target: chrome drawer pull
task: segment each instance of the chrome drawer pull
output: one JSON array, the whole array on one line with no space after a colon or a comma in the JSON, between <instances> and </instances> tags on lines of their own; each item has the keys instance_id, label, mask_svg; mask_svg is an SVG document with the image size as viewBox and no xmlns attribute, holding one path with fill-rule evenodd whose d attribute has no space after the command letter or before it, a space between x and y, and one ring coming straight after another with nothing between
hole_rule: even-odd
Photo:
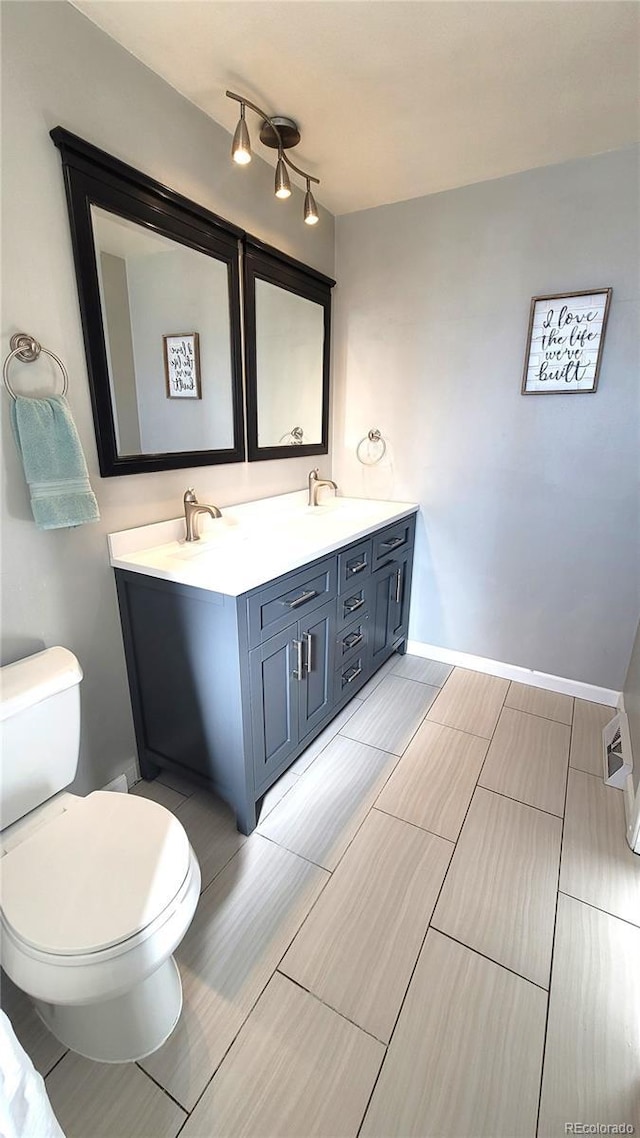
<instances>
[{"instance_id":1,"label":"chrome drawer pull","mask_svg":"<svg viewBox=\"0 0 640 1138\"><path fill-rule=\"evenodd\" d=\"M396 585L395 598L396 604L400 604L401 594L402 570L400 566L396 573Z\"/></svg>"},{"instance_id":2,"label":"chrome drawer pull","mask_svg":"<svg viewBox=\"0 0 640 1138\"><path fill-rule=\"evenodd\" d=\"M293 644L296 654L296 668L293 673L294 678L301 682L304 678L303 644L302 640L294 640Z\"/></svg>"},{"instance_id":3,"label":"chrome drawer pull","mask_svg":"<svg viewBox=\"0 0 640 1138\"><path fill-rule=\"evenodd\" d=\"M344 602L344 610L349 613L354 612L365 604L364 598L357 599L352 599Z\"/></svg>"},{"instance_id":4,"label":"chrome drawer pull","mask_svg":"<svg viewBox=\"0 0 640 1138\"><path fill-rule=\"evenodd\" d=\"M366 560L362 560L353 564L348 564L347 571L349 575L355 575L362 571L366 568L367 564Z\"/></svg>"},{"instance_id":5,"label":"chrome drawer pull","mask_svg":"<svg viewBox=\"0 0 640 1138\"><path fill-rule=\"evenodd\" d=\"M306 670L309 674L312 670L312 634L310 633L305 634L306 646Z\"/></svg>"},{"instance_id":6,"label":"chrome drawer pull","mask_svg":"<svg viewBox=\"0 0 640 1138\"><path fill-rule=\"evenodd\" d=\"M298 597L291 601L285 601L284 603L290 608L296 608L306 603L317 596L318 592L315 590L312 590L305 592Z\"/></svg>"},{"instance_id":7,"label":"chrome drawer pull","mask_svg":"<svg viewBox=\"0 0 640 1138\"><path fill-rule=\"evenodd\" d=\"M351 649L358 644L362 642L363 638L363 633L352 633L343 639L343 648L347 650Z\"/></svg>"},{"instance_id":8,"label":"chrome drawer pull","mask_svg":"<svg viewBox=\"0 0 640 1138\"><path fill-rule=\"evenodd\" d=\"M350 674L345 672L343 675L343 686L352 682L353 682L362 671L362 665L360 665L356 668L352 669Z\"/></svg>"},{"instance_id":9,"label":"chrome drawer pull","mask_svg":"<svg viewBox=\"0 0 640 1138\"><path fill-rule=\"evenodd\" d=\"M391 539L381 543L381 547L389 550L393 549L405 543L405 537L399 537L397 538Z\"/></svg>"}]
</instances>

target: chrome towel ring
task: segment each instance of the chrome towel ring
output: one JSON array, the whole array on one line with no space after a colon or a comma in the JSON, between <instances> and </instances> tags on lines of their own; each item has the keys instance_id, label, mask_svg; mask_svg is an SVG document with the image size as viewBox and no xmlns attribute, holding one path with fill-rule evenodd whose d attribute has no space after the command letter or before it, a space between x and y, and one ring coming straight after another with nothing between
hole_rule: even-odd
<instances>
[{"instance_id":1,"label":"chrome towel ring","mask_svg":"<svg viewBox=\"0 0 640 1138\"><path fill-rule=\"evenodd\" d=\"M9 367L14 358L26 363L34 362L43 353L53 359L60 369L63 379L62 397L67 395L69 383L66 369L60 358L53 352L45 348L32 336L22 333L16 333L10 339L10 352L5 359L3 367L3 382L11 398L15 401L18 397L9 380Z\"/></svg>"},{"instance_id":2,"label":"chrome towel ring","mask_svg":"<svg viewBox=\"0 0 640 1138\"><path fill-rule=\"evenodd\" d=\"M361 439L356 449L356 455L358 460L364 465L374 465L381 461L386 452L386 442L379 429L371 429L365 437ZM367 453L365 457L362 449L367 444Z\"/></svg>"}]
</instances>

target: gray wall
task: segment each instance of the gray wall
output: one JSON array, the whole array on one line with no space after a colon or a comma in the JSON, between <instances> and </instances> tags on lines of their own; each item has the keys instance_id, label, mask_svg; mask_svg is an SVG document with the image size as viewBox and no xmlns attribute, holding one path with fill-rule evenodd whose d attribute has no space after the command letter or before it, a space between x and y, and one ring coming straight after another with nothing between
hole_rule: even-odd
<instances>
[{"instance_id":1,"label":"gray wall","mask_svg":"<svg viewBox=\"0 0 640 1138\"><path fill-rule=\"evenodd\" d=\"M178 515L185 486L195 485L202 500L224 504L304 487L309 459L216 467L100 480L98 470L60 158L47 133L58 123L305 262L334 275L334 220L323 210L320 225L312 229L302 223L302 195L298 190L285 206L273 197L273 168L257 159L243 172L229 160L230 136L67 4L55 2L2 3L3 227L2 354L7 353L9 335L23 329L64 358L70 377L70 403L84 447L102 515L101 524L45 533L35 529L7 415L7 397L2 395L2 539L3 664L49 645L64 644L77 653L85 672L82 688L83 736L78 788L81 792L103 784L132 761L134 742L112 571L108 564L105 533ZM38 382L52 379L45 361L27 368L18 364L12 374L16 387L33 390ZM328 471L330 458L320 464Z\"/></svg>"},{"instance_id":2,"label":"gray wall","mask_svg":"<svg viewBox=\"0 0 640 1138\"><path fill-rule=\"evenodd\" d=\"M342 217L337 222L334 473L345 491L417 500L422 505L410 635L416 640L621 690L638 619L639 601L638 154L629 149ZM522 397L520 390L530 300L533 295L608 286L614 290L597 394ZM356 444L371 426L379 426L389 443L389 458L378 467L364 468L355 459Z\"/></svg>"},{"instance_id":3,"label":"gray wall","mask_svg":"<svg viewBox=\"0 0 640 1138\"><path fill-rule=\"evenodd\" d=\"M628 717L632 748L634 758L633 781L637 793L640 788L640 623L637 630L631 660L624 685L624 705Z\"/></svg>"}]
</instances>

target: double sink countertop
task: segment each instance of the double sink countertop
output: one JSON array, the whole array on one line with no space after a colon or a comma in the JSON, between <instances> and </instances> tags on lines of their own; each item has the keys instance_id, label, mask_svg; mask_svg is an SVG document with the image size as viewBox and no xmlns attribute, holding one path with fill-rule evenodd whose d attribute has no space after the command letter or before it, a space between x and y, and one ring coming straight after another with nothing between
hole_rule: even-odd
<instances>
[{"instance_id":1,"label":"double sink countertop","mask_svg":"<svg viewBox=\"0 0 640 1138\"><path fill-rule=\"evenodd\" d=\"M418 504L343 497L327 494L319 506L308 507L306 490L222 508L222 517L214 520L203 514L198 518L201 528L200 541L185 542L185 519L181 517L108 535L110 562L114 567L231 596L238 596L368 535L379 528L417 512Z\"/></svg>"}]
</instances>

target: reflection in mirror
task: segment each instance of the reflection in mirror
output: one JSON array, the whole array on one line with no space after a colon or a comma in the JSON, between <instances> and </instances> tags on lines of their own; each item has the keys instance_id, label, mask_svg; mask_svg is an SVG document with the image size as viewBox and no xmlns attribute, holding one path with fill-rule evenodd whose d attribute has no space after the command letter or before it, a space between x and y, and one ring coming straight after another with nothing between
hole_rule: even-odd
<instances>
[{"instance_id":1,"label":"reflection in mirror","mask_svg":"<svg viewBox=\"0 0 640 1138\"><path fill-rule=\"evenodd\" d=\"M245 238L244 275L244 313L248 457L250 461L324 454L328 453L329 384L331 289L335 282L321 273L251 238Z\"/></svg>"},{"instance_id":2,"label":"reflection in mirror","mask_svg":"<svg viewBox=\"0 0 640 1138\"><path fill-rule=\"evenodd\" d=\"M258 278L255 283L255 297L258 447L296 446L322 443L323 348L324 344L324 308L316 302L288 291Z\"/></svg>"},{"instance_id":3,"label":"reflection in mirror","mask_svg":"<svg viewBox=\"0 0 640 1138\"><path fill-rule=\"evenodd\" d=\"M119 456L147 455L232 448L234 444L233 391L227 264L107 210L91 205L91 214L117 450Z\"/></svg>"}]
</instances>

